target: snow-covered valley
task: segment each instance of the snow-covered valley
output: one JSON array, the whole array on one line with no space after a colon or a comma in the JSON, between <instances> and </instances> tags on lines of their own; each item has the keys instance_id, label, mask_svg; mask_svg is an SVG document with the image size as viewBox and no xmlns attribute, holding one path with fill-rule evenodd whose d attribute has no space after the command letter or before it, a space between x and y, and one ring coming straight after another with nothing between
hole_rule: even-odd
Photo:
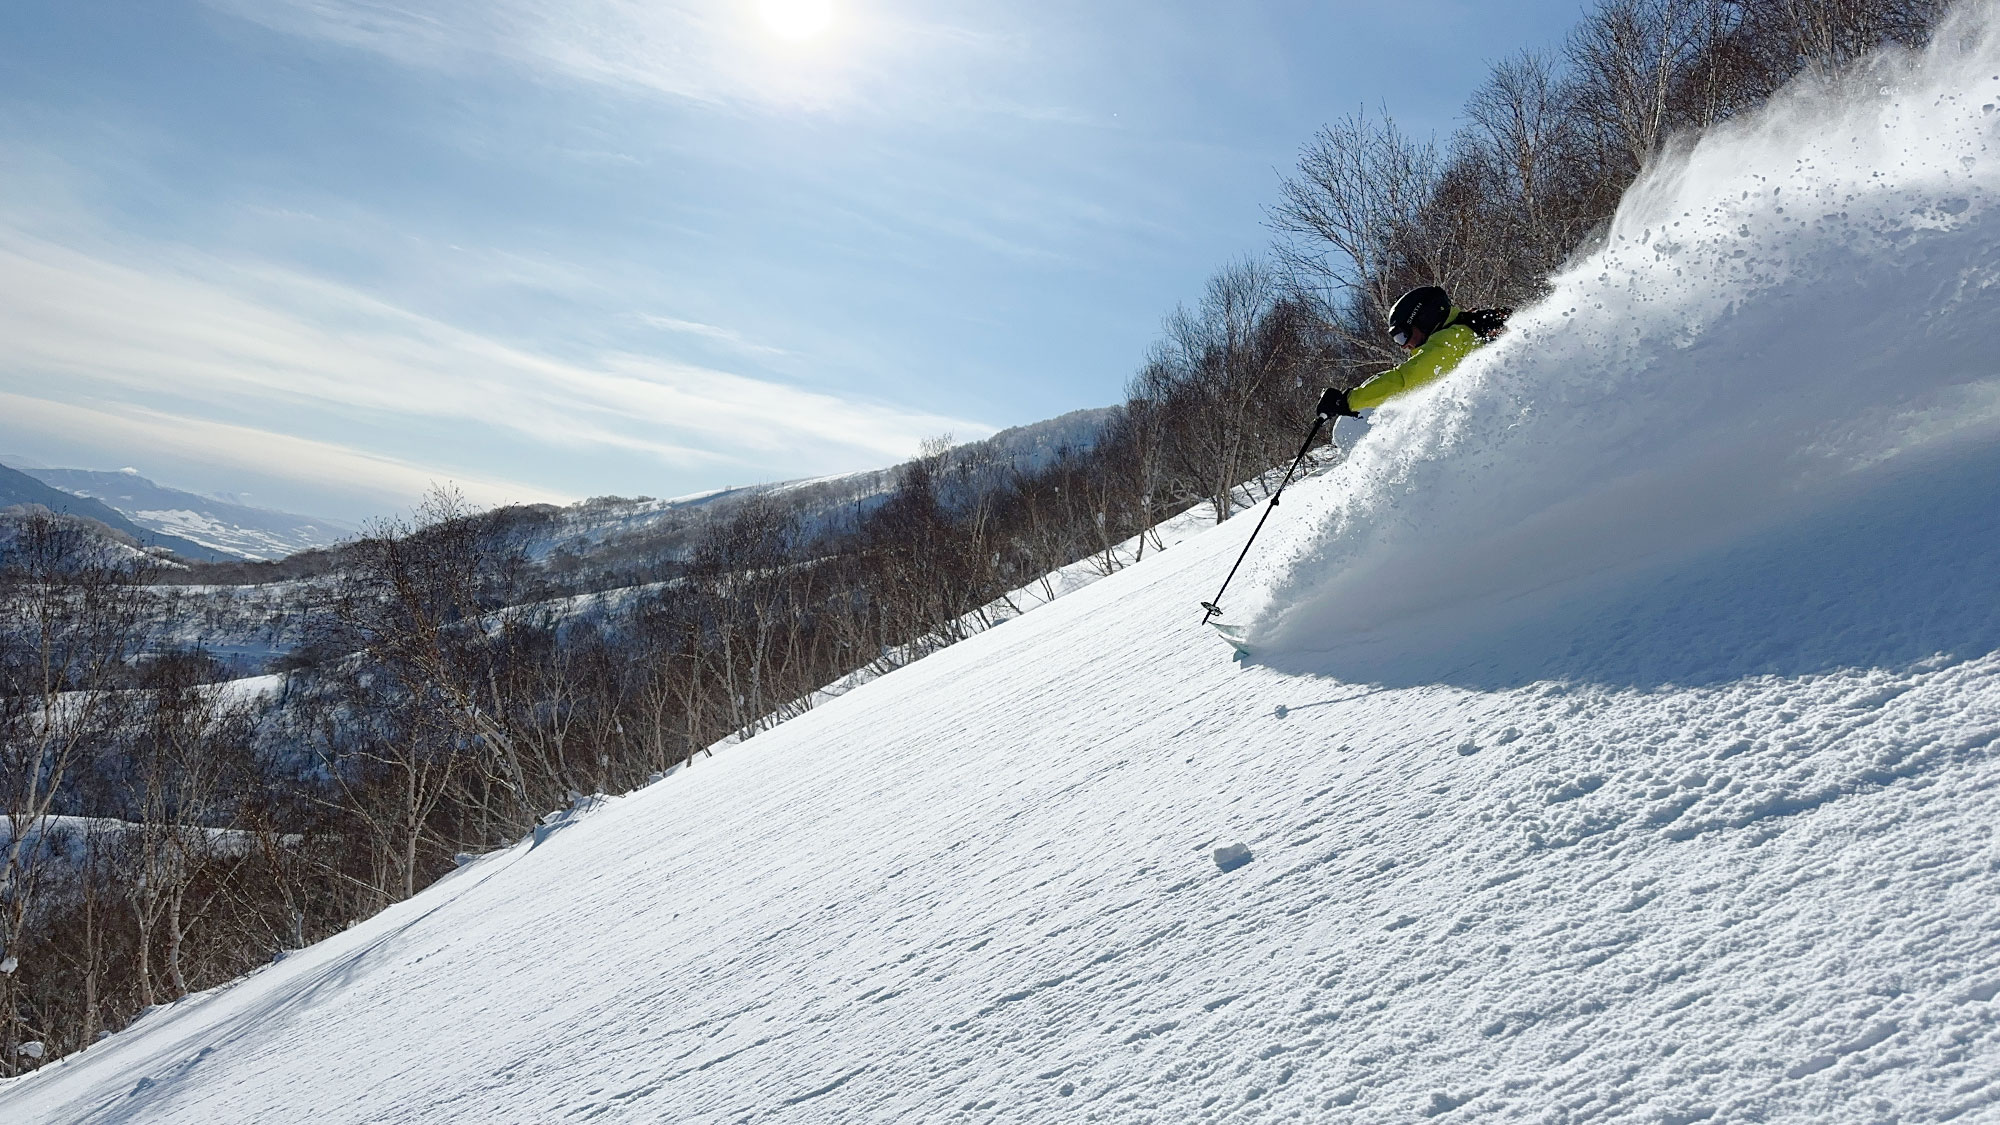
<instances>
[{"instance_id":1,"label":"snow-covered valley","mask_svg":"<svg viewBox=\"0 0 2000 1125\"><path fill-rule=\"evenodd\" d=\"M1843 99L1804 89L1662 170L1630 195L1606 249L1559 279L1554 296L1445 382L1386 409L1352 457L1290 490L1225 605L1250 628L1252 658L1233 662L1199 612L1256 521L1239 518L878 679L627 796L579 803L512 848L474 859L428 891L238 981L151 1012L129 1029L0 1088L0 1120L37 1122L1130 1121L1934 1122L2000 1120L2000 365L2000 207L2000 47L1984 23L1957 25L1936 55L1854 84Z\"/></svg>"}]
</instances>

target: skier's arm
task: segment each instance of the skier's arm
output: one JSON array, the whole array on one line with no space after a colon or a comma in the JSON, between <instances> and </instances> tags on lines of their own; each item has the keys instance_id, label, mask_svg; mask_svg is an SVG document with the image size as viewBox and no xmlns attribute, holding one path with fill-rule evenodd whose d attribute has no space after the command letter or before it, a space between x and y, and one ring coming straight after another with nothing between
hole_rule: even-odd
<instances>
[{"instance_id":1,"label":"skier's arm","mask_svg":"<svg viewBox=\"0 0 2000 1125\"><path fill-rule=\"evenodd\" d=\"M1393 397L1438 379L1449 372L1481 342L1476 333L1462 325L1454 324L1440 330L1431 336L1401 364L1377 376L1347 394L1348 403L1354 410L1371 409Z\"/></svg>"}]
</instances>

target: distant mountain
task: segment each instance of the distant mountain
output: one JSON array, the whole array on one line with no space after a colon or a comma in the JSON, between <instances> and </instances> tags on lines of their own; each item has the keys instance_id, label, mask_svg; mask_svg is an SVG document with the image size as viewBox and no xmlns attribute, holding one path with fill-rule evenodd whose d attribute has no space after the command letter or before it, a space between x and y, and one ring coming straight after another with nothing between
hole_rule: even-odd
<instances>
[{"instance_id":1,"label":"distant mountain","mask_svg":"<svg viewBox=\"0 0 2000 1125\"><path fill-rule=\"evenodd\" d=\"M158 484L131 470L112 472L71 469L27 469L27 475L73 496L100 501L153 534L191 542L226 556L257 560L281 558L311 548L327 546L356 533L357 528L335 520L304 516L220 500Z\"/></svg>"},{"instance_id":2,"label":"distant mountain","mask_svg":"<svg viewBox=\"0 0 2000 1125\"><path fill-rule=\"evenodd\" d=\"M186 559L204 561L221 561L237 557L232 554L136 523L102 501L70 493L21 471L0 464L0 509L23 505L37 505L56 512L95 520L145 546L164 547Z\"/></svg>"}]
</instances>

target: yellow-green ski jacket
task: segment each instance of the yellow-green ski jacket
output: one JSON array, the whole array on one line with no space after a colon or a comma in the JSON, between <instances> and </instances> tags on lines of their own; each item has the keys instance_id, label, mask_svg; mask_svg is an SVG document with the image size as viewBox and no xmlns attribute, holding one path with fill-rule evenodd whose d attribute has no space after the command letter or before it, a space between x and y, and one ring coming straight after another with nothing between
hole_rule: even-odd
<instances>
[{"instance_id":1,"label":"yellow-green ski jacket","mask_svg":"<svg viewBox=\"0 0 2000 1125\"><path fill-rule=\"evenodd\" d=\"M1464 358L1484 342L1471 328L1459 322L1463 311L1454 306L1444 326L1435 331L1401 364L1376 376L1348 393L1348 405L1355 410L1371 409L1402 393L1434 381L1453 370Z\"/></svg>"}]
</instances>

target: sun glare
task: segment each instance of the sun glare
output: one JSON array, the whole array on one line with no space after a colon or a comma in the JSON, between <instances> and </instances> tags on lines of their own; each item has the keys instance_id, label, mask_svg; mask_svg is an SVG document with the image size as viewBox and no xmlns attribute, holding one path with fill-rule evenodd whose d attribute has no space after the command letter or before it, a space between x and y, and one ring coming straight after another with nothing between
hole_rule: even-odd
<instances>
[{"instance_id":1,"label":"sun glare","mask_svg":"<svg viewBox=\"0 0 2000 1125\"><path fill-rule=\"evenodd\" d=\"M758 9L762 20L769 30L786 40L803 41L815 37L829 26L834 16L832 0L759 0Z\"/></svg>"}]
</instances>

